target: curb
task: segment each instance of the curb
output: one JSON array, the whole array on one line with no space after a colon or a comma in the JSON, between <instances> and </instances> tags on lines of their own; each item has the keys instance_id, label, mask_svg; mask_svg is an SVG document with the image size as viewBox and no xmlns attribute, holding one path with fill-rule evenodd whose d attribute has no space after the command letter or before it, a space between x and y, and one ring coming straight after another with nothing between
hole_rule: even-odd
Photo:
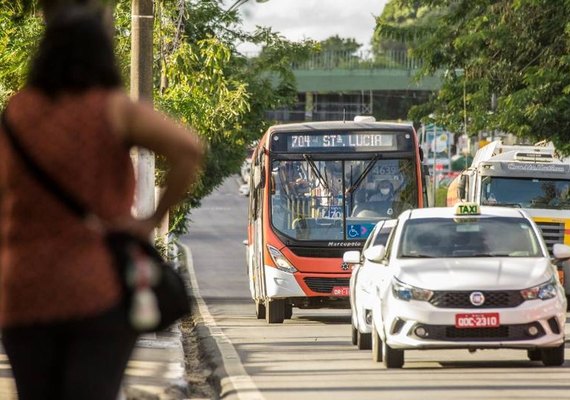
<instances>
[{"instance_id":1,"label":"curb","mask_svg":"<svg viewBox=\"0 0 570 400\"><path fill-rule=\"evenodd\" d=\"M209 312L206 304L200 294L192 261L191 252L187 245L180 244L185 250L187 271L190 277L192 301L192 316L198 339L198 345L200 356L213 372L207 379L217 394L216 400L234 398L241 400L260 400L264 399L242 365L239 355L233 345L218 326Z\"/></svg>"}]
</instances>

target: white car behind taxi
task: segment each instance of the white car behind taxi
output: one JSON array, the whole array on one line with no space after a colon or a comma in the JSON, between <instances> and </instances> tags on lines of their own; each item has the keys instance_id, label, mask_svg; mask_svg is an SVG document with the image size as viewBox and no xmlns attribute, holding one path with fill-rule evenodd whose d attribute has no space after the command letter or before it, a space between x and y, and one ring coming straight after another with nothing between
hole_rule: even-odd
<instances>
[{"instance_id":1,"label":"white car behind taxi","mask_svg":"<svg viewBox=\"0 0 570 400\"><path fill-rule=\"evenodd\" d=\"M508 348L526 350L529 360L540 361L547 366L558 366L564 363L564 326L566 318L566 297L546 246L536 225L523 210L498 207L482 207L469 203L460 203L454 208L433 208L409 210L401 214L386 246L376 255L391 276L376 287L372 316L372 352L374 361L383 361L387 368L399 368L404 365L404 351L418 349L465 349L470 350ZM554 246L554 256L559 259L570 257L570 247L560 244Z\"/></svg>"},{"instance_id":2,"label":"white car behind taxi","mask_svg":"<svg viewBox=\"0 0 570 400\"><path fill-rule=\"evenodd\" d=\"M372 342L371 337L372 328L371 323L372 302L374 301L373 292L376 283L385 278L384 274L388 271L375 261L378 250L381 250L386 243L389 235L396 222L393 218L388 220L382 220L377 223L368 237L363 247L362 252L355 250L344 252L343 261L347 264L352 266L352 272L349 284L349 289L351 313L352 344L357 345L358 349L362 350L371 349Z\"/></svg>"}]
</instances>

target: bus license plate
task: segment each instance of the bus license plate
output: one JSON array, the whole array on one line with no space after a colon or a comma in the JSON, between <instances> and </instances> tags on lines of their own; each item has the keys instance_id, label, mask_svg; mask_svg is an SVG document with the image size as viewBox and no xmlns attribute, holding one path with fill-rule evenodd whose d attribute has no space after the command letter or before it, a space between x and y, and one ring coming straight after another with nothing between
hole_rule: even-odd
<instances>
[{"instance_id":1,"label":"bus license plate","mask_svg":"<svg viewBox=\"0 0 570 400\"><path fill-rule=\"evenodd\" d=\"M463 314L455 314L455 328L477 328L500 327L500 322L499 313L467 313Z\"/></svg>"},{"instance_id":2,"label":"bus license plate","mask_svg":"<svg viewBox=\"0 0 570 400\"><path fill-rule=\"evenodd\" d=\"M349 296L349 287L341 287L337 286L332 288L332 295L335 296Z\"/></svg>"}]
</instances>

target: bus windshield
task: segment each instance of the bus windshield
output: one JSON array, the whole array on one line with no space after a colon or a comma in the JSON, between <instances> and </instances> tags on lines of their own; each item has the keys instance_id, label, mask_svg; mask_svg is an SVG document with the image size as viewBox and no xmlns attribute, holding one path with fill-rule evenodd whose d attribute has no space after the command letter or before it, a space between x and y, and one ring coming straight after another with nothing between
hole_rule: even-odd
<instances>
[{"instance_id":1,"label":"bus windshield","mask_svg":"<svg viewBox=\"0 0 570 400\"><path fill-rule=\"evenodd\" d=\"M271 219L273 228L284 235L299 240L361 240L367 237L378 220L394 218L404 210L417 207L418 198L416 172L413 159L381 159L375 158L354 160L314 159L312 155L301 155L302 159L290 160L274 159L271 164Z\"/></svg>"},{"instance_id":2,"label":"bus windshield","mask_svg":"<svg viewBox=\"0 0 570 400\"><path fill-rule=\"evenodd\" d=\"M481 204L487 205L506 206L511 206L524 208L553 209L570 209L570 180L562 179L517 178L495 177L486 176L481 180Z\"/></svg>"}]
</instances>

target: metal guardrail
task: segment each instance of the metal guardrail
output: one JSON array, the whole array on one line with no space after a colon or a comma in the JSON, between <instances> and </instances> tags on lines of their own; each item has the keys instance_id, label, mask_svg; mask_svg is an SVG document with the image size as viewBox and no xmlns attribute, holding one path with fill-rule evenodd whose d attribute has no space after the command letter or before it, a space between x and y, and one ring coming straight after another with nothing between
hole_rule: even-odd
<instances>
[{"instance_id":1,"label":"metal guardrail","mask_svg":"<svg viewBox=\"0 0 570 400\"><path fill-rule=\"evenodd\" d=\"M336 69L353 70L386 69L415 70L421 68L422 64L419 59L411 57L406 50L395 50L378 54L368 51L326 51L316 52L309 56L308 60L298 63L292 63L292 70L332 70ZM249 52L244 54L246 57L251 58L258 56L258 53Z\"/></svg>"},{"instance_id":2,"label":"metal guardrail","mask_svg":"<svg viewBox=\"0 0 570 400\"><path fill-rule=\"evenodd\" d=\"M404 50L398 51L392 51L381 54L375 54L369 51L354 52L346 51L326 51L313 54L309 59L303 62L292 64L293 70L312 70L347 69L397 69L414 70L421 67L421 60L409 56L408 52Z\"/></svg>"}]
</instances>

